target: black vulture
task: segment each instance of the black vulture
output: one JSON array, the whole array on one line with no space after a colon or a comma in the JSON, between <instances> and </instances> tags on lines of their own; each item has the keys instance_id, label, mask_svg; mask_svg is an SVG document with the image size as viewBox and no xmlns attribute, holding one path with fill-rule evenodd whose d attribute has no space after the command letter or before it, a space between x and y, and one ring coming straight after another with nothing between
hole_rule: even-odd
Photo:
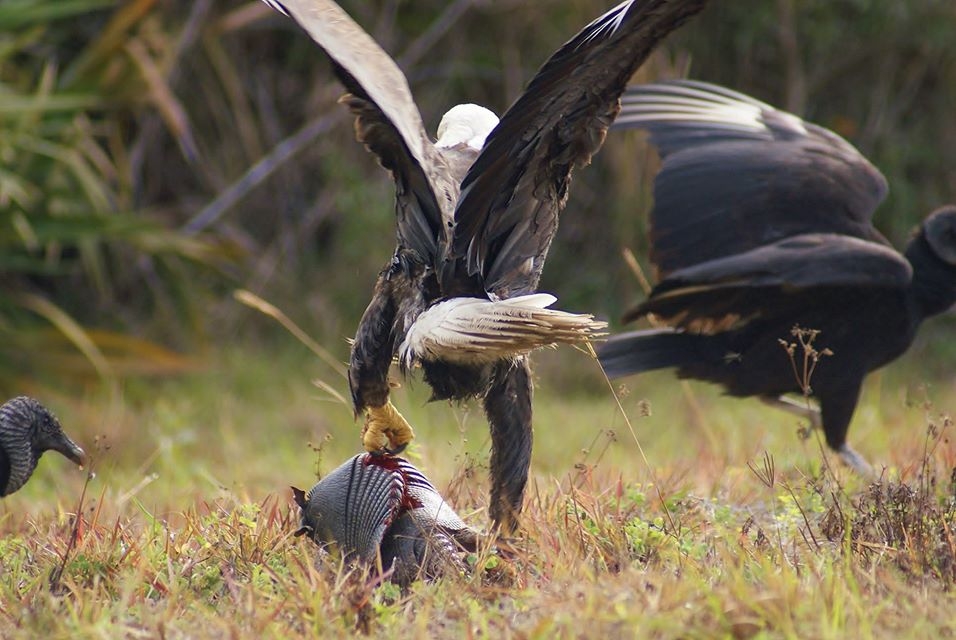
<instances>
[{"instance_id":1,"label":"black vulture","mask_svg":"<svg viewBox=\"0 0 956 640\"><path fill-rule=\"evenodd\" d=\"M0 406L0 496L7 496L21 488L30 478L44 452L51 450L57 451L81 467L86 459L84 451L65 434L55 416L37 400L23 395L12 399Z\"/></svg>"},{"instance_id":2,"label":"black vulture","mask_svg":"<svg viewBox=\"0 0 956 640\"><path fill-rule=\"evenodd\" d=\"M650 315L669 326L614 336L597 350L603 367L611 378L672 366L680 377L719 383L730 396L756 396L778 406L798 410L804 404L783 395L804 392L802 363L795 370L781 340L796 345L791 333L794 327L818 331L815 346L832 354L818 359L807 390L820 404L810 415L823 427L827 443L848 464L866 475L870 465L846 443L846 434L866 374L894 360L908 349L922 320L946 310L956 302L956 207L946 205L924 219L901 256L871 224L872 212L887 193L886 179L850 144L831 131L728 89L694 81L676 81L629 88L615 127L646 129L663 160L654 185L654 204L651 214L651 258L660 279L647 300L626 314L627 321Z\"/></svg>"},{"instance_id":3,"label":"black vulture","mask_svg":"<svg viewBox=\"0 0 956 640\"><path fill-rule=\"evenodd\" d=\"M586 165L602 144L629 78L662 38L704 7L706 0L630 0L604 13L552 55L492 130L485 115L478 124L469 118L485 112L474 105L456 108L443 118L437 143L430 142L402 72L366 33L331 1L269 2L292 16L332 58L334 71L349 93L342 100L356 116L356 135L391 173L396 185L397 248L376 282L373 298L362 317L350 355L349 378L355 415L367 414L363 442L368 451L400 451L412 437L411 429L389 402L388 369L396 354L404 370L418 362L435 399L482 398L492 434L490 517L505 530L513 530L527 478L532 440L531 415L532 380L526 354L540 345L585 340L606 326L589 316L547 310L555 298L535 291L567 194L573 167Z\"/></svg>"},{"instance_id":4,"label":"black vulture","mask_svg":"<svg viewBox=\"0 0 956 640\"><path fill-rule=\"evenodd\" d=\"M478 543L478 532L466 525L422 472L403 458L365 453L354 456L326 476L307 493L292 487L294 498L301 510L301 524L295 535L307 535L321 547L331 542L339 545L344 555L373 565L380 560L383 571L391 571L393 581L405 585L419 576L436 577L449 569L459 571L465 568L462 551L475 551Z\"/></svg>"}]
</instances>

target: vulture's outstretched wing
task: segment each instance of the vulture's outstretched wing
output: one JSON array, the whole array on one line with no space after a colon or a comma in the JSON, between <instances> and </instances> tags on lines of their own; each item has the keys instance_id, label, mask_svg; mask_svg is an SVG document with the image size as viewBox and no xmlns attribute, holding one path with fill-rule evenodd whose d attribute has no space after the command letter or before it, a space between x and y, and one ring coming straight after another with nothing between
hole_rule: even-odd
<instances>
[{"instance_id":1,"label":"vulture's outstretched wing","mask_svg":"<svg viewBox=\"0 0 956 640\"><path fill-rule=\"evenodd\" d=\"M749 250L788 236L811 232L844 234L888 245L871 224L872 213L888 192L884 176L849 143L830 131L740 93L706 83L684 80L631 87L625 94L615 128L646 128L664 163L655 181L654 206L651 215L651 258L661 277L693 264Z\"/></svg>"},{"instance_id":2,"label":"vulture's outstretched wing","mask_svg":"<svg viewBox=\"0 0 956 640\"><path fill-rule=\"evenodd\" d=\"M487 139L483 150L462 183L451 245L444 250L440 281L445 296L490 294L502 298L529 293L535 290L566 196L572 168L586 164L602 144L608 127L618 112L620 96L628 80L662 38L704 7L706 0L633 0L620 4L592 22L550 57Z\"/></svg>"},{"instance_id":3,"label":"vulture's outstretched wing","mask_svg":"<svg viewBox=\"0 0 956 640\"><path fill-rule=\"evenodd\" d=\"M356 116L356 137L378 156L383 167L392 172L397 190L396 208L399 246L412 249L431 262L437 254L437 239L446 227L442 217L450 219L458 187L450 182L445 162L430 141L404 75L397 65L377 43L335 3L327 0L263 0L268 4L292 17L331 58L336 75L350 93L342 100Z\"/></svg>"},{"instance_id":4,"label":"vulture's outstretched wing","mask_svg":"<svg viewBox=\"0 0 956 640\"><path fill-rule=\"evenodd\" d=\"M913 271L906 259L890 247L856 238L831 234L807 234L789 238L743 253L705 262L674 272L654 288L649 299L628 314L627 320L651 313L666 323L682 329L707 333L726 330L749 320L769 315L794 315L815 304L815 299L839 290L851 291L858 296L870 289L877 298L905 291L911 282Z\"/></svg>"}]
</instances>

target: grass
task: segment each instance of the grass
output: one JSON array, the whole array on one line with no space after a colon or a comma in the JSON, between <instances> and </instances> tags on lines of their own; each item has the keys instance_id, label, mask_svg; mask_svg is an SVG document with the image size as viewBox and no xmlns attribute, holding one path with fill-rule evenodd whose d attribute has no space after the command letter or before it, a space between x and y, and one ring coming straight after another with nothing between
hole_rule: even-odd
<instances>
[{"instance_id":1,"label":"grass","mask_svg":"<svg viewBox=\"0 0 956 640\"><path fill-rule=\"evenodd\" d=\"M540 356L533 477L526 502L523 535L498 557L479 553L473 574L416 584L406 593L318 552L311 542L291 536L298 518L287 486L306 486L358 449L358 428L340 397L347 385L334 368L293 349L266 353L241 348L215 355L205 370L176 380L137 382L89 393L85 399L51 398L67 429L94 452L93 479L50 453L29 485L0 504L0 636L7 638L163 637L332 637L366 633L374 637L802 637L945 637L953 632L956 498L949 474L956 465L953 427L940 411L952 411L952 379L935 382L933 404L919 398L915 360L869 380L850 438L874 462L887 463L892 484L874 490L837 466L835 477L824 472L816 439L800 440L798 420L753 402L723 398L707 386L682 387L666 373L632 379L621 393L622 413L589 357L566 349ZM395 399L419 434L410 454L469 522L486 527L487 429L478 408L425 403L425 386L418 381L397 390ZM84 489L81 525L70 549L74 518ZM645 464L623 415L627 414L650 465Z\"/></svg>"},{"instance_id":2,"label":"grass","mask_svg":"<svg viewBox=\"0 0 956 640\"><path fill-rule=\"evenodd\" d=\"M200 344L203 326L224 343L247 326L244 316L206 296L240 285L270 296L304 282L327 281L303 300L332 334L362 309L353 274L374 274L393 241L389 188L333 103L340 90L311 44L257 3L157 3L153 0L7 0L0 5L0 218L5 287L0 296L0 383L34 389L95 456L92 477L50 454L26 488L0 502L0 638L385 636L501 637L856 637L953 635L953 431L939 411L953 411L952 359L941 353L917 368L916 358L870 380L850 436L862 453L891 467L892 484L878 490L822 465L817 440L801 440L799 421L753 402L722 399L710 387L678 385L667 372L630 381L617 404L593 362L569 349L540 355L535 456L522 537L506 557L479 556L474 574L415 586L405 594L318 554L309 542L291 537L296 517L287 485L307 486L359 447L339 370L294 351L237 350L210 355L207 368L175 379L119 382L124 376L188 371L194 363L136 338L145 318L178 346ZM722 18L691 23L656 66L684 67L690 50L695 76L720 81L807 114L854 139L888 174L893 187L883 230L899 240L921 210L946 199L954 128L946 95L954 42L940 1L889 11L886 2L817 4L787 17L789 3L724 3ZM367 7L355 1L348 6L404 64L431 130L442 107L467 99L503 108L554 46L593 15L592 2L479 8L432 41L446 9L438 2ZM629 299L634 283L608 274L607 246L643 241L633 142L611 140L592 169L577 176L569 211L605 212L605 219L565 215L557 247L545 277L583 296L572 308L604 308L586 300ZM487 428L478 409L428 405L420 382L398 391L395 400L419 431L411 455L470 523L486 526ZM36 390L35 370L70 381L73 396ZM927 393L918 386L933 364L940 368ZM89 382L89 362L105 382Z\"/></svg>"}]
</instances>

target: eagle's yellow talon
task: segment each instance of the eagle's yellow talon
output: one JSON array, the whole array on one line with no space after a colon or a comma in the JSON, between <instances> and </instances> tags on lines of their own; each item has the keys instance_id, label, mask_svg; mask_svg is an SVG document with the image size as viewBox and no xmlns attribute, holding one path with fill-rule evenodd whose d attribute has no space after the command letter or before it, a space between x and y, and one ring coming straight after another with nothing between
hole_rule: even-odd
<instances>
[{"instance_id":1,"label":"eagle's yellow talon","mask_svg":"<svg viewBox=\"0 0 956 640\"><path fill-rule=\"evenodd\" d=\"M381 407L368 407L366 411L366 420L362 435L364 448L371 453L379 454L383 453L396 454L401 453L415 436L411 426L389 401Z\"/></svg>"}]
</instances>

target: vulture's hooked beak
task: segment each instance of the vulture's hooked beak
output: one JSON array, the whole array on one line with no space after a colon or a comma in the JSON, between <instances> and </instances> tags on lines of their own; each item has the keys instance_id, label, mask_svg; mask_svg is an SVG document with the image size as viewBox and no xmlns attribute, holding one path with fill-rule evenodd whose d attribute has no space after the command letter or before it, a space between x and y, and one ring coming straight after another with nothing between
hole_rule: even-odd
<instances>
[{"instance_id":1,"label":"vulture's hooked beak","mask_svg":"<svg viewBox=\"0 0 956 640\"><path fill-rule=\"evenodd\" d=\"M64 433L61 433L58 439L51 448L60 453L80 467L82 469L88 464L89 458L84 450Z\"/></svg>"}]
</instances>

